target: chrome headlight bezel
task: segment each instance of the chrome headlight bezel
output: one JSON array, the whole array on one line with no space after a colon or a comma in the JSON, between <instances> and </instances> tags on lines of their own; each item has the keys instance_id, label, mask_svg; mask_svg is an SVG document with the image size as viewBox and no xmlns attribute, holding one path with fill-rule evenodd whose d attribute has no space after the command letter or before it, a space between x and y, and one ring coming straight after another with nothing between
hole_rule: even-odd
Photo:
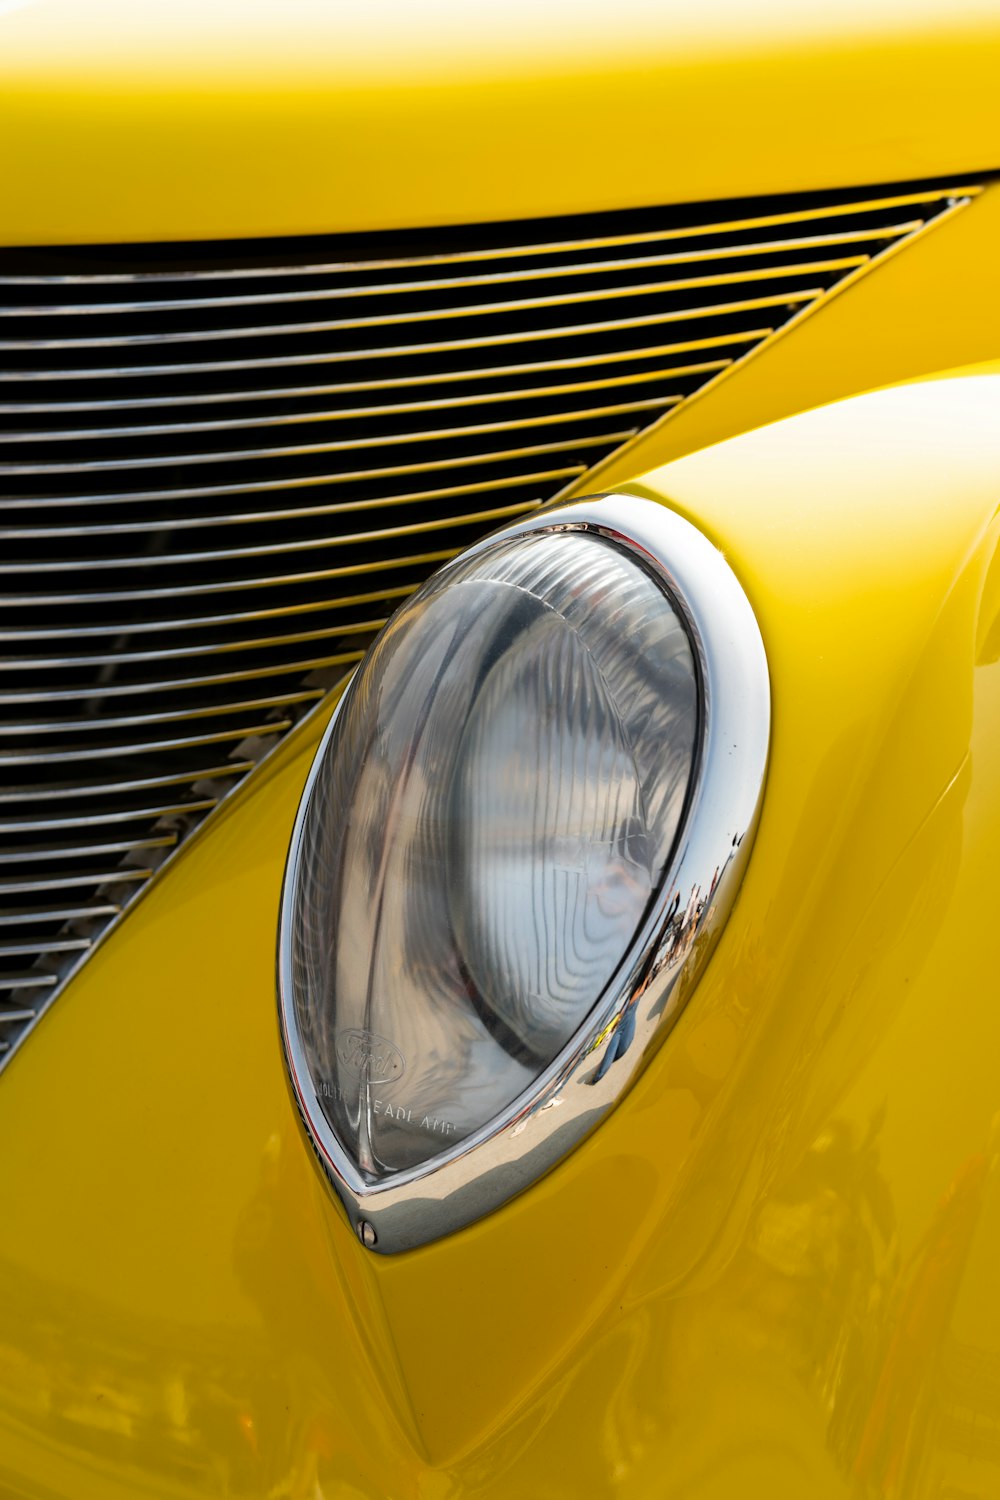
<instances>
[{"instance_id":1,"label":"chrome headlight bezel","mask_svg":"<svg viewBox=\"0 0 1000 1500\"><path fill-rule=\"evenodd\" d=\"M655 572L687 630L699 685L700 722L691 787L670 864L612 984L561 1052L528 1089L490 1122L426 1162L375 1183L366 1180L332 1129L316 1095L293 1005L290 938L305 825L315 784L349 687L335 709L312 764L292 834L281 907L278 962L279 1015L285 1058L295 1100L316 1154L363 1244L384 1254L402 1251L443 1236L478 1219L529 1186L577 1144L614 1107L671 1029L728 916L746 865L760 809L769 746L770 692L765 651L755 616L738 580L717 548L692 525L657 502L613 494L544 510L494 533L461 555L464 560L519 535L576 531L603 537ZM622 1048L616 1034L627 1018L629 1045Z\"/></svg>"}]
</instances>

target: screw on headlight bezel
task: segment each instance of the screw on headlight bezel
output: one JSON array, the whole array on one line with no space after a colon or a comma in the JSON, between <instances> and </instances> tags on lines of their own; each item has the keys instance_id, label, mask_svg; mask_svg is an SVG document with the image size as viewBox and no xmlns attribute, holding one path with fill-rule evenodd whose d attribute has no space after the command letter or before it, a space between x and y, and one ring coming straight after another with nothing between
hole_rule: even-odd
<instances>
[{"instance_id":1,"label":"screw on headlight bezel","mask_svg":"<svg viewBox=\"0 0 1000 1500\"><path fill-rule=\"evenodd\" d=\"M656 502L625 495L612 495L547 509L503 528L461 554L462 562L503 541L534 533L576 531L604 537L655 572L687 630L699 683L700 723L692 781L670 864L642 923L609 987L572 1038L529 1088L485 1126L423 1163L374 1183L366 1181L327 1121L312 1084L293 1003L290 940L303 833L314 786L345 696L334 711L307 778L293 831L282 894L278 958L279 1013L284 1053L294 1097L313 1147L362 1244L384 1255L414 1248L474 1222L532 1184L572 1149L616 1105L668 1034L724 926L743 876L759 814L767 762L770 726L769 674L758 624L741 586L719 550L691 524Z\"/></svg>"}]
</instances>

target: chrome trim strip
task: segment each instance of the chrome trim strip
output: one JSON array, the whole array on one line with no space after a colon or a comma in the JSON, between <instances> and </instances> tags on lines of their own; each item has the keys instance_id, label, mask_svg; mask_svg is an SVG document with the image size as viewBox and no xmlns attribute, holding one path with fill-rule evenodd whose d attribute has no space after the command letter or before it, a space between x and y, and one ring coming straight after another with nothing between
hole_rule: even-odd
<instances>
[{"instance_id":1,"label":"chrome trim strip","mask_svg":"<svg viewBox=\"0 0 1000 1500\"><path fill-rule=\"evenodd\" d=\"M34 801L58 801L90 796L108 796L124 791L144 791L154 788L195 783L199 781L237 776L253 769L254 761L243 760L207 768L148 778L118 779L112 782L89 783L76 781L60 786L8 788L0 791L0 805L11 804L22 806ZM52 695L43 695L39 696L43 702Z\"/></svg>"},{"instance_id":2,"label":"chrome trim strip","mask_svg":"<svg viewBox=\"0 0 1000 1500\"><path fill-rule=\"evenodd\" d=\"M110 883L145 881L154 874L151 868L127 868L117 867L103 872L54 877L26 877L12 880L0 879L0 894L19 894L23 892L58 890L66 887L99 886Z\"/></svg>"},{"instance_id":3,"label":"chrome trim strip","mask_svg":"<svg viewBox=\"0 0 1000 1500\"><path fill-rule=\"evenodd\" d=\"M28 734L63 734L84 735L105 731L112 728L141 728L156 724L186 722L204 718L223 717L232 714L278 706L287 706L319 701L326 694L318 688L291 694L284 694L247 701L225 701L205 706L114 717L95 716L85 719L50 719L31 721L14 721L0 725L0 737ZM76 665L79 659L68 657L60 661L40 663L44 667ZM0 820L0 832L6 826ZM91 696L100 697L99 691ZM112 663L118 658L110 657Z\"/></svg>"},{"instance_id":4,"label":"chrome trim strip","mask_svg":"<svg viewBox=\"0 0 1000 1500\"><path fill-rule=\"evenodd\" d=\"M0 415L41 414L66 411L95 411L202 405L357 394L362 392L417 388L445 384L462 384L485 379L500 379L546 371L569 370L652 359L689 349L711 349L755 342L769 336L774 329L765 328L681 344L639 347L568 358L509 365L490 366L456 372L451 370L351 382L330 383L315 386L198 392L186 392L181 400L174 394L162 396L132 396L90 401L18 402L0 404ZM664 376L686 375L724 367L729 360L662 367ZM452 404L446 397L441 404L446 408ZM416 403L407 403L407 409L417 409ZM620 382L612 379L602 384L613 385Z\"/></svg>"},{"instance_id":5,"label":"chrome trim strip","mask_svg":"<svg viewBox=\"0 0 1000 1500\"><path fill-rule=\"evenodd\" d=\"M280 675L301 674L332 666L347 665L357 662L364 654L364 649L355 651L243 670L183 678L171 678L133 683L105 683L97 690L92 686L68 689L0 691L0 704L15 704L89 701L98 696L102 699L192 688L214 687L222 684L251 681ZM229 769L218 774L233 774Z\"/></svg>"},{"instance_id":6,"label":"chrome trim strip","mask_svg":"<svg viewBox=\"0 0 1000 1500\"><path fill-rule=\"evenodd\" d=\"M698 265L706 262L781 253L787 250L817 249L895 239L922 226L922 218L886 227L755 243L723 246L684 252L556 265L535 265L527 269L472 275L334 287L303 287L296 290L117 302L26 304L0 308L0 317L56 317L100 314L127 315L181 311L191 313L210 308L290 304L354 299L364 297L474 289L480 287L514 285L533 281L610 274L670 266ZM719 285L746 279L738 274L721 280ZM866 255L855 256L854 263L864 263Z\"/></svg>"},{"instance_id":7,"label":"chrome trim strip","mask_svg":"<svg viewBox=\"0 0 1000 1500\"><path fill-rule=\"evenodd\" d=\"M129 471L151 468L233 463L400 447L459 439L478 439L484 435L521 431L539 427L570 425L576 422L649 410L670 404L670 398L654 397L590 409L543 414L497 422L474 424L442 429L423 429L327 442L194 453L160 454L117 459L68 461L41 464L28 461L0 464L0 474L16 477L23 475ZM515 449L489 456L497 461L522 454L525 450ZM423 467L437 467L436 461L430 460ZM562 445L570 446L573 439Z\"/></svg>"},{"instance_id":8,"label":"chrome trim strip","mask_svg":"<svg viewBox=\"0 0 1000 1500\"><path fill-rule=\"evenodd\" d=\"M291 842L282 898L278 956L279 1017L293 1094L322 1165L363 1243L383 1254L406 1250L451 1232L486 1214L539 1178L610 1111L666 1037L724 925L743 876L760 809L769 746L770 694L765 650L751 606L721 553L688 522L656 503L618 494L547 510L504 528L462 555L480 554L504 538L547 531L579 530L603 536L630 551L661 574L687 625L702 684L702 737L696 781L671 868L610 990L563 1052L533 1085L487 1126L425 1164L373 1185L365 1181L334 1135L311 1088L292 999L290 934L304 827L316 778L337 717L350 697L350 686L341 698L319 748L302 797ZM673 919L679 911L690 910L697 892L712 895L699 922L681 928ZM634 1043L611 1051L614 1033L629 1010L634 1018Z\"/></svg>"},{"instance_id":9,"label":"chrome trim strip","mask_svg":"<svg viewBox=\"0 0 1000 1500\"><path fill-rule=\"evenodd\" d=\"M256 736L265 737L279 733L292 726L288 719L200 736L193 736L161 741L132 743L83 748L77 747L55 751L41 751L36 749L30 753L0 752L0 767L65 763L71 765L83 760L96 760L119 756L128 756L237 741Z\"/></svg>"},{"instance_id":10,"label":"chrome trim strip","mask_svg":"<svg viewBox=\"0 0 1000 1500\"><path fill-rule=\"evenodd\" d=\"M40 938L36 941L9 943L0 942L0 957L17 957L48 953L85 951L93 945L90 939L52 939Z\"/></svg>"},{"instance_id":11,"label":"chrome trim strip","mask_svg":"<svg viewBox=\"0 0 1000 1500\"><path fill-rule=\"evenodd\" d=\"M797 223L813 222L849 214L874 212L920 204L934 205L955 196L975 196L983 190L979 184L964 184L904 194L892 194L856 202L841 200L823 207L718 221L708 220L680 228L512 245L433 255L296 265L252 266L205 271L168 271L113 273L100 272L73 276L0 275L0 285L46 285L139 284L166 282L196 282L245 278L265 278L407 268L562 253L635 244L655 243Z\"/></svg>"},{"instance_id":12,"label":"chrome trim strip","mask_svg":"<svg viewBox=\"0 0 1000 1500\"><path fill-rule=\"evenodd\" d=\"M532 501L460 516L401 526L387 527L341 536L327 536L253 547L243 547L197 553L134 556L125 558L78 558L70 560L5 563L2 571L8 574L50 574L58 572L78 573L110 569L143 568L194 564L241 558L259 557L263 558L297 552L318 550L426 534L503 518L538 508L540 501ZM631 434L619 434L592 440L595 446L614 441L620 441Z\"/></svg>"},{"instance_id":13,"label":"chrome trim strip","mask_svg":"<svg viewBox=\"0 0 1000 1500\"><path fill-rule=\"evenodd\" d=\"M112 842L99 841L91 844L59 845L41 845L30 848L6 851L0 864L0 868L11 864L32 863L42 859L88 858L104 854L127 853L137 849L172 847L177 841L176 833L163 836Z\"/></svg>"},{"instance_id":14,"label":"chrome trim strip","mask_svg":"<svg viewBox=\"0 0 1000 1500\"><path fill-rule=\"evenodd\" d=\"M213 798L160 806L51 819L46 818L13 820L0 820L0 834L15 832L30 833L69 828L99 826L109 823L116 823L140 820L155 820L170 816L182 816L201 811L207 811L216 806L219 799ZM0 912L0 925L5 920Z\"/></svg>"},{"instance_id":15,"label":"chrome trim strip","mask_svg":"<svg viewBox=\"0 0 1000 1500\"><path fill-rule=\"evenodd\" d=\"M189 616L129 622L128 636L147 633L167 634L180 630L209 628L276 618L294 617L315 612L333 612L363 603L384 602L403 598L416 588L417 584L408 584L361 595L292 603L283 608L264 609L211 616ZM42 627L25 627L19 630L0 630L0 641L25 641L66 638L66 628ZM122 624L73 625L73 638L86 637L119 636L122 632ZM296 700L286 697L259 701L268 704Z\"/></svg>"},{"instance_id":16,"label":"chrome trim strip","mask_svg":"<svg viewBox=\"0 0 1000 1500\"><path fill-rule=\"evenodd\" d=\"M26 656L4 662L4 671L62 668L96 665L128 665L133 663L181 660L206 656L226 655L246 650L265 649L337 637L378 632L386 622L384 618L340 625L333 630L325 628L261 638L165 648L137 652L123 651L92 655L67 654L54 657ZM191 718L224 711L219 705L192 712ZM301 701L298 695L282 695L274 703ZM91 687L91 695L98 698L102 689ZM270 701L262 698L256 706L272 706ZM271 672L284 670L280 665L271 667ZM242 705L234 704L229 707L234 711Z\"/></svg>"},{"instance_id":17,"label":"chrome trim strip","mask_svg":"<svg viewBox=\"0 0 1000 1500\"><path fill-rule=\"evenodd\" d=\"M339 579L418 566L450 559L460 548L449 548L410 556L399 559L385 558L338 568L313 570L297 574L280 574L268 573L251 579L219 580L203 583L179 583L175 587L115 590L108 591L88 590L57 593L7 594L0 599L0 606L83 604L87 605L182 598L247 591L257 588L287 586Z\"/></svg>"},{"instance_id":18,"label":"chrome trim strip","mask_svg":"<svg viewBox=\"0 0 1000 1500\"><path fill-rule=\"evenodd\" d=\"M390 502L404 503L510 489L580 476L587 471L587 464L579 463L548 470L516 474L390 496L349 502L335 502L328 505L304 506L274 511L239 512L235 519L283 520L300 516L323 515L376 509ZM36 508L84 508L98 503L102 505L135 504L150 498L174 501L180 498L205 498L234 493L266 493L326 486L354 480L360 482L380 471L369 470L344 474L311 476L239 486L208 486L201 489L141 493L128 491L118 494L63 497L33 501L25 496L0 502L0 514L6 514L15 507ZM403 466L402 472L422 472L462 467L462 460L442 460L439 464ZM471 464L492 462L493 455L473 456ZM553 446L576 449L588 445L585 441ZM544 452L554 445L544 445L541 449L521 450L525 453ZM142 523L122 526L129 534ZM0 606L9 601L10 595L0 600ZM401 470L381 471L393 475ZM52 535L52 528L46 528L45 535ZM75 526L69 534L78 535Z\"/></svg>"},{"instance_id":19,"label":"chrome trim strip","mask_svg":"<svg viewBox=\"0 0 1000 1500\"><path fill-rule=\"evenodd\" d=\"M328 319L309 322L190 330L168 328L155 333L86 336L70 339L0 339L0 350L11 352L54 349L123 348L237 340L357 330L510 315L522 312L643 297L656 297L665 293L747 283L761 280L779 282L785 277L814 276L819 272L853 269L868 262L864 256L793 266L756 269L726 277L703 277L587 290L556 296L536 297L452 307L421 308L404 312L342 319ZM704 315L704 309L687 309L688 317ZM730 304L731 311L760 302ZM816 289L810 289L806 295L816 295Z\"/></svg>"},{"instance_id":20,"label":"chrome trim strip","mask_svg":"<svg viewBox=\"0 0 1000 1500\"><path fill-rule=\"evenodd\" d=\"M121 909L120 905L109 903L95 903L72 906L64 904L54 907L21 908L13 911L0 911L0 927L21 926L33 922L65 921L76 919L116 915Z\"/></svg>"},{"instance_id":21,"label":"chrome trim strip","mask_svg":"<svg viewBox=\"0 0 1000 1500\"><path fill-rule=\"evenodd\" d=\"M369 407L343 407L317 411L310 410L272 415L228 418L179 423L143 425L138 424L107 428L48 429L11 431L2 433L2 442L21 443L63 441L79 442L138 437L170 437L195 433L306 425L310 423L367 420L382 417L403 418L412 413L459 410L472 406L547 399L561 395L621 388L667 379L672 372L668 369L655 369L606 379L503 391L487 390L468 395L413 402L399 402ZM650 399L655 405L677 403L684 399L683 395L667 393ZM538 425L527 419L522 422L513 421L512 427ZM188 398L173 398L173 406L186 406ZM727 361L709 362L713 368L723 367ZM618 405L601 411L634 409ZM241 394L230 399L242 403L248 398ZM594 415L593 410L579 415Z\"/></svg>"},{"instance_id":22,"label":"chrome trim strip","mask_svg":"<svg viewBox=\"0 0 1000 1500\"><path fill-rule=\"evenodd\" d=\"M257 494L314 488L345 483L356 483L423 473L503 463L548 453L570 452L625 440L636 433L635 427L625 431L578 438L510 450L501 450L409 464L221 485L198 486L157 490L95 493L42 500L37 504L85 506L188 499L243 494ZM434 498L439 495L459 494L511 487L533 481L533 473L511 475L428 491L413 492L413 499ZM34 502L30 496L17 496L6 499L0 514L18 505L31 506ZM355 509L374 509L379 502L377 498L353 503ZM586 472L587 465L581 463L571 466L576 472Z\"/></svg>"},{"instance_id":23,"label":"chrome trim strip","mask_svg":"<svg viewBox=\"0 0 1000 1500\"><path fill-rule=\"evenodd\" d=\"M457 351L496 348L528 343L536 343L666 325L679 322L694 322L706 318L808 302L818 294L815 289L690 310L653 313L586 324L516 330L500 334L418 344L358 348L342 351L168 364L98 366L85 369L0 370L0 382L27 382L45 380L88 380L193 374L344 363L408 357L425 354L449 355ZM675 349L705 347L700 340L676 344ZM715 342L732 342L731 338Z\"/></svg>"}]
</instances>

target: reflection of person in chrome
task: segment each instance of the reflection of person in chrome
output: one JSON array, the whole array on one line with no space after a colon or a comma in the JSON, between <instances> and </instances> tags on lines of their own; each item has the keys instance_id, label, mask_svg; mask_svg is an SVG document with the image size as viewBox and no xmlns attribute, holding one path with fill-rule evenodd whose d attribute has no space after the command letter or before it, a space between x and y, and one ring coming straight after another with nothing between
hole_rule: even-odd
<instances>
[{"instance_id":1,"label":"reflection of person in chrome","mask_svg":"<svg viewBox=\"0 0 1000 1500\"><path fill-rule=\"evenodd\" d=\"M606 1042L604 1053L598 1066L586 1081L591 1085L599 1083L615 1061L626 1053L633 1043L635 1032L635 1007L653 979L669 964L686 958L706 917L711 911L711 903L725 873L742 841L742 834L733 838L730 850L723 865L715 870L708 892L702 897L700 885L696 883L691 890L686 905L682 910L680 891L673 892L664 920L664 937L659 950L644 979L630 999ZM666 990L652 1011L654 1016L663 1008L669 990Z\"/></svg>"},{"instance_id":2,"label":"reflection of person in chrome","mask_svg":"<svg viewBox=\"0 0 1000 1500\"><path fill-rule=\"evenodd\" d=\"M634 1006L638 997L637 995L631 998L626 1006L614 1031L606 1044L603 1056L599 1064L587 1081L591 1085L597 1084L605 1075L614 1061L625 1053L631 1045L634 1038L635 1023L634 1018Z\"/></svg>"},{"instance_id":3,"label":"reflection of person in chrome","mask_svg":"<svg viewBox=\"0 0 1000 1500\"><path fill-rule=\"evenodd\" d=\"M648 986L652 975L649 973L630 998L605 1046L604 1053L596 1069L586 1081L590 1085L595 1085L604 1077L614 1062L625 1054L632 1044L635 1034L635 1008Z\"/></svg>"}]
</instances>

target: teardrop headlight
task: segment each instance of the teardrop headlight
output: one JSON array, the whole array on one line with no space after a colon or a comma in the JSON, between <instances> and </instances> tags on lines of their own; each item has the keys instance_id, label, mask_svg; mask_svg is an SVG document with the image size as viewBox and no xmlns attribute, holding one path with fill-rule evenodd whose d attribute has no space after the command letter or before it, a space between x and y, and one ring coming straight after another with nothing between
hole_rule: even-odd
<instances>
[{"instance_id":1,"label":"teardrop headlight","mask_svg":"<svg viewBox=\"0 0 1000 1500\"><path fill-rule=\"evenodd\" d=\"M651 501L612 497L547 511L495 534L439 571L398 611L361 664L337 707L312 768L294 831L283 900L279 968L282 1029L292 1084L313 1142L364 1243L384 1252L408 1248L460 1227L515 1194L562 1156L616 1102L676 1013L675 981L694 951L702 963L741 875L762 788L768 741L768 681L763 649L750 606L720 553L695 529Z\"/></svg>"}]
</instances>

